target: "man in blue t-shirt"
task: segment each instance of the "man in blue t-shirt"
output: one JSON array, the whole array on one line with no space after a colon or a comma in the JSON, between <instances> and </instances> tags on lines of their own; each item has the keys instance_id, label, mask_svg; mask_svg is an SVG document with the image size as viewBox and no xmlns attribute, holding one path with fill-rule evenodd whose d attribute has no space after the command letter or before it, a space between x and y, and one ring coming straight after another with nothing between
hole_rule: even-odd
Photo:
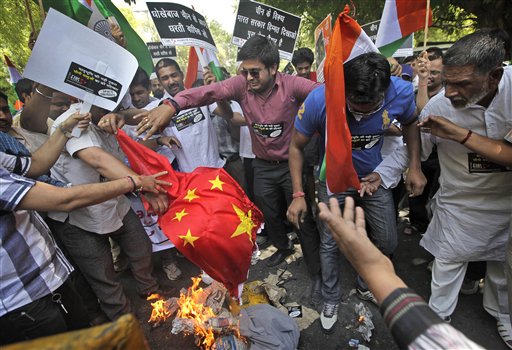
<instances>
[{"instance_id":1,"label":"man in blue t-shirt","mask_svg":"<svg viewBox=\"0 0 512 350\"><path fill-rule=\"evenodd\" d=\"M406 186L411 196L420 194L426 181L420 169L419 131L416 123L415 98L412 84L391 76L389 64L384 57L376 53L366 53L344 64L346 94L347 120L352 138L352 154L354 167L362 182L361 195L357 196L357 189L352 189L334 195L342 207L346 196L360 197L359 205L364 208L372 240L384 254L391 256L397 245L396 218L392 195L391 191L379 186L380 182L378 176L370 175L382 160L381 149L385 133L395 118L403 127L403 132L411 158ZM294 194L303 193L301 172L303 161L303 149L313 134L318 131L322 138L321 145L325 145L326 117L325 86L320 86L310 93L297 115L294 126L295 127L290 146L289 161ZM322 330L327 333L331 332L337 320L338 305L341 298L341 290L339 282L338 248L330 232L323 222L318 223L321 234L320 254L322 270L322 295L325 303L320 318ZM296 194L288 210L288 219L297 226L301 220L306 206L302 196ZM358 277L357 282L358 296L366 300L376 301L362 279ZM319 201L328 203L328 197L325 181L320 181L318 196Z\"/></svg>"}]
</instances>

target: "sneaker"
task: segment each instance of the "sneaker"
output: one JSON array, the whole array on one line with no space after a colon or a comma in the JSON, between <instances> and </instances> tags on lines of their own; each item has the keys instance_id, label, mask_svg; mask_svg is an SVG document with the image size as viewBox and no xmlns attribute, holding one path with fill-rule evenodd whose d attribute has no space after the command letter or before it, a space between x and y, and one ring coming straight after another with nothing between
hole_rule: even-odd
<instances>
[{"instance_id":1,"label":"sneaker","mask_svg":"<svg viewBox=\"0 0 512 350\"><path fill-rule=\"evenodd\" d=\"M211 285L213 282L214 281L212 277L207 274L206 272L202 271L201 278L203 283L205 283L207 285Z\"/></svg>"},{"instance_id":2,"label":"sneaker","mask_svg":"<svg viewBox=\"0 0 512 350\"><path fill-rule=\"evenodd\" d=\"M362 300L369 301L373 303L378 306L377 300L375 298L373 294L370 290L360 289L362 288L357 287L356 289L358 298Z\"/></svg>"},{"instance_id":3,"label":"sneaker","mask_svg":"<svg viewBox=\"0 0 512 350\"><path fill-rule=\"evenodd\" d=\"M182 275L182 271L178 268L176 261L171 263L163 266L163 269L166 275L169 280L174 281L180 279Z\"/></svg>"},{"instance_id":4,"label":"sneaker","mask_svg":"<svg viewBox=\"0 0 512 350\"><path fill-rule=\"evenodd\" d=\"M335 323L337 322L339 305L337 304L333 304L325 303L322 312L320 316L320 322L321 328L323 332L328 334L333 332Z\"/></svg>"},{"instance_id":5,"label":"sneaker","mask_svg":"<svg viewBox=\"0 0 512 350\"><path fill-rule=\"evenodd\" d=\"M479 289L479 285L480 281L478 280L473 280L465 278L462 284L460 291L461 294L468 295L472 295L477 293Z\"/></svg>"},{"instance_id":6,"label":"sneaker","mask_svg":"<svg viewBox=\"0 0 512 350\"><path fill-rule=\"evenodd\" d=\"M507 328L501 321L497 321L497 329L500 336L504 342L508 347L512 349L512 337Z\"/></svg>"}]
</instances>

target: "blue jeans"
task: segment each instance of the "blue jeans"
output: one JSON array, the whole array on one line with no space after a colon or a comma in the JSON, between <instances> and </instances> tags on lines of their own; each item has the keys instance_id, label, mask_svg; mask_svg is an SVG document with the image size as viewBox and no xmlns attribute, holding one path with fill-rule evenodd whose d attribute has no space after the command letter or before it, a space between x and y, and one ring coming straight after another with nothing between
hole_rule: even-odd
<instances>
[{"instance_id":1,"label":"blue jeans","mask_svg":"<svg viewBox=\"0 0 512 350\"><path fill-rule=\"evenodd\" d=\"M373 243L386 255L391 255L397 246L397 233L395 212L392 194L391 190L380 187L372 196L365 195L362 199L355 190L351 190L331 196L337 199L341 209L343 209L345 197L350 196L354 198L357 205L362 207L365 212L366 223L369 229L369 236ZM327 226L322 220L317 220L318 228L320 232L320 256L322 275L322 295L325 302L331 304L338 304L341 300L341 287L339 283L340 264L339 257L340 253L338 247ZM318 191L318 201L328 204L329 198L327 194L326 186L325 182L320 181Z\"/></svg>"}]
</instances>

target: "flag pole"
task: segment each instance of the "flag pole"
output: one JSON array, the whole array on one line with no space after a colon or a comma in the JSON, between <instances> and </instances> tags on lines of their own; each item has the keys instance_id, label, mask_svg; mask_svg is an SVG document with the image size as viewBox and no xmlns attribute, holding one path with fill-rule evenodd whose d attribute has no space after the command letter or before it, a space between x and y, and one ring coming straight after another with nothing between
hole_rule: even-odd
<instances>
[{"instance_id":1,"label":"flag pole","mask_svg":"<svg viewBox=\"0 0 512 350\"><path fill-rule=\"evenodd\" d=\"M430 0L427 0L426 9L425 23L424 36L424 40L423 51L425 51L427 47L428 28L429 17L430 9Z\"/></svg>"},{"instance_id":2,"label":"flag pole","mask_svg":"<svg viewBox=\"0 0 512 350\"><path fill-rule=\"evenodd\" d=\"M45 13L42 0L39 0L39 4L41 13L41 21L44 22L45 17Z\"/></svg>"},{"instance_id":3,"label":"flag pole","mask_svg":"<svg viewBox=\"0 0 512 350\"><path fill-rule=\"evenodd\" d=\"M36 33L35 28L35 27L32 15L30 10L30 6L29 5L28 0L25 0L25 4L27 12L30 22L32 32Z\"/></svg>"}]
</instances>

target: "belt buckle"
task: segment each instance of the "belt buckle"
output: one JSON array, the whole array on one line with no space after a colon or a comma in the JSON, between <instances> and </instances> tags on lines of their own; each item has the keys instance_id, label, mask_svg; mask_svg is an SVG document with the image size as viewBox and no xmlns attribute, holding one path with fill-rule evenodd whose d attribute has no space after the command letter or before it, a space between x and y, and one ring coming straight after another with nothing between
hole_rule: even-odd
<instances>
[{"instance_id":1,"label":"belt buckle","mask_svg":"<svg viewBox=\"0 0 512 350\"><path fill-rule=\"evenodd\" d=\"M268 162L273 165L278 165L283 162L279 160L269 160Z\"/></svg>"}]
</instances>

